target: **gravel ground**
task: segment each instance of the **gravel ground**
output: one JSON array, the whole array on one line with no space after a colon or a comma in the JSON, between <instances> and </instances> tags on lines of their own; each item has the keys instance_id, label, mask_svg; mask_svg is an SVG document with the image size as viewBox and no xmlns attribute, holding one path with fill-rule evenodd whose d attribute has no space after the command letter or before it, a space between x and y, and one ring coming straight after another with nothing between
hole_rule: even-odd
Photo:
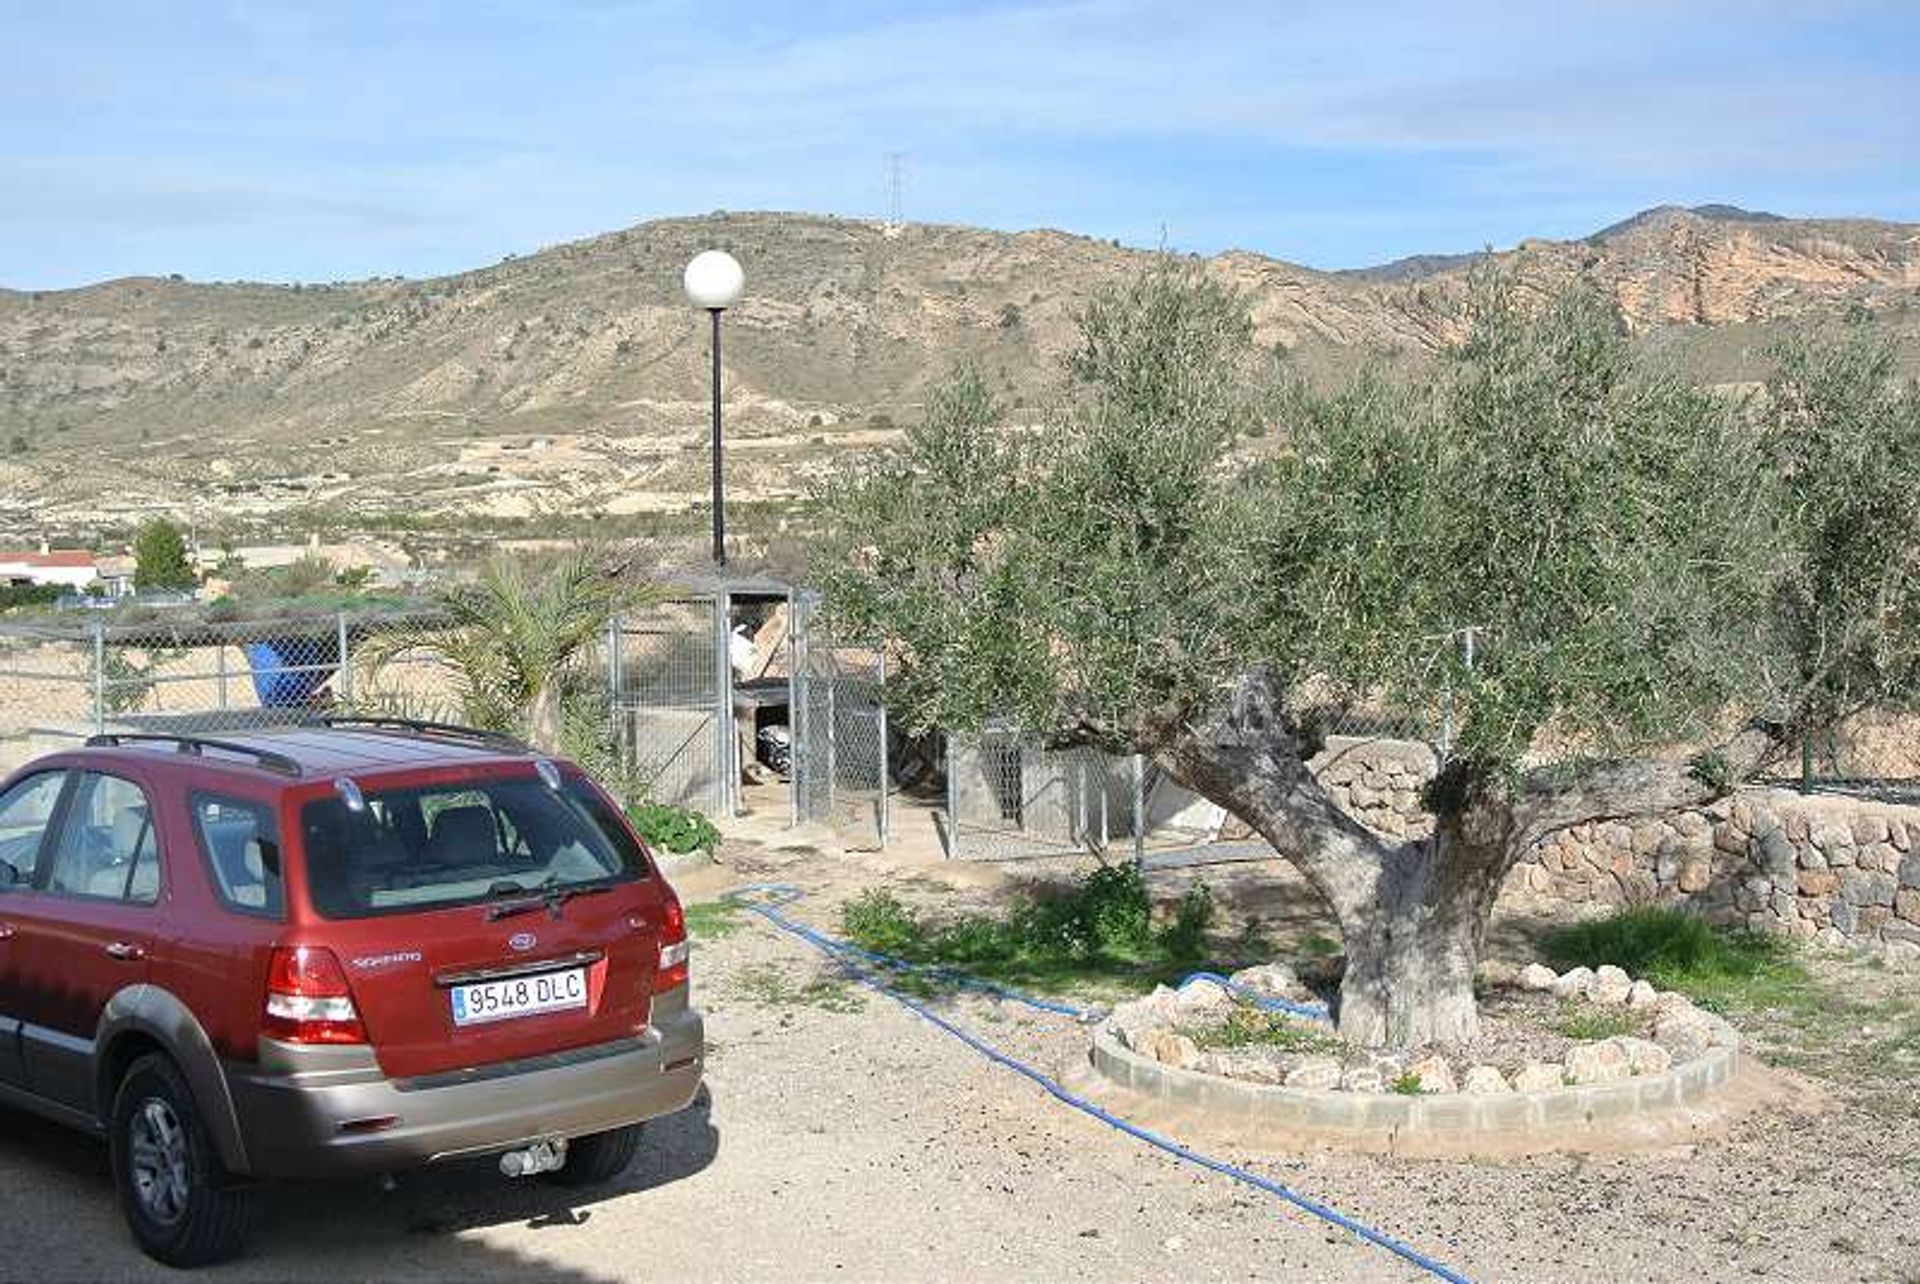
<instances>
[{"instance_id":1,"label":"gravel ground","mask_svg":"<svg viewBox=\"0 0 1920 1284\"><path fill-rule=\"evenodd\" d=\"M411 1177L390 1193L369 1185L274 1189L252 1252L207 1279L444 1280L1407 1280L1425 1278L1388 1254L1245 1187L1183 1165L1067 1109L886 999L843 983L802 944L744 916L734 929L699 942L695 978L713 1044L708 1091L692 1110L653 1125L641 1160L619 1185L586 1198L543 1184L510 1184L480 1166ZM1789 1101L1736 1119L1725 1137L1652 1153L1475 1161L1258 1153L1221 1138L1203 1138L1220 1153L1406 1240L1476 1280L1665 1280L1920 1281L1920 1070L1901 1062L1867 1088L1799 1079ZM102 1147L22 1116L0 1111L0 1278L25 1281L179 1279L131 1250L115 1211ZM804 851L743 850L724 869L682 880L693 901L735 881L778 876L813 889L794 914L832 929L836 901L885 874ZM965 998L941 1006L998 1045L1059 1073L1076 1074L1086 1055L1084 1031L1021 1010ZM1273 885L1272 865L1221 873L1215 890ZM994 889L940 889L923 879L899 882L915 898L978 899ZM1915 986L1856 965L1848 985ZM1495 943L1525 939L1511 914Z\"/></svg>"}]
</instances>

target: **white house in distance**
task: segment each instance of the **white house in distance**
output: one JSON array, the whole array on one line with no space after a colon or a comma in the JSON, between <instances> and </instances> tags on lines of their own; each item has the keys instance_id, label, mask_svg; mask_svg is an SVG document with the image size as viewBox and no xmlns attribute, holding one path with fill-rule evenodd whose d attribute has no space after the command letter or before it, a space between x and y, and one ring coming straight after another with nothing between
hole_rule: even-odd
<instances>
[{"instance_id":1,"label":"white house in distance","mask_svg":"<svg viewBox=\"0 0 1920 1284\"><path fill-rule=\"evenodd\" d=\"M43 543L38 551L16 551L0 550L0 584L15 585L57 585L76 592L84 590L98 579L95 554L84 550L53 550Z\"/></svg>"}]
</instances>

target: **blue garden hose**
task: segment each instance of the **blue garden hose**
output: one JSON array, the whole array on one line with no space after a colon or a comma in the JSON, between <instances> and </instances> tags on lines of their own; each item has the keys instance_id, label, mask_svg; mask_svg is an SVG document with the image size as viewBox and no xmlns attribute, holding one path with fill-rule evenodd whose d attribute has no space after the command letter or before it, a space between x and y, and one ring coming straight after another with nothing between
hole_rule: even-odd
<instances>
[{"instance_id":1,"label":"blue garden hose","mask_svg":"<svg viewBox=\"0 0 1920 1284\"><path fill-rule=\"evenodd\" d=\"M1312 1215L1381 1247L1424 1271L1451 1284L1470 1284L1467 1278L1390 1235L1352 1219L1329 1206L1273 1180L1189 1148L1150 1129L1131 1122L1074 1093L1043 1072L1002 1051L939 1014L924 1003L892 987L859 962L870 962L896 970L939 976L942 981L1083 1021L1100 1019L1093 1011L1037 998L944 968L914 963L839 940L786 916L779 910L806 895L792 884L751 884L728 894L723 901L747 910L842 962L855 979L898 1003L988 1059L1032 1081L1061 1103L1180 1159L1275 1196ZM1195 973L1180 984L1202 979L1219 984L1257 1006L1325 1020L1326 1008L1315 1005L1297 1005L1255 994L1215 973Z\"/></svg>"}]
</instances>

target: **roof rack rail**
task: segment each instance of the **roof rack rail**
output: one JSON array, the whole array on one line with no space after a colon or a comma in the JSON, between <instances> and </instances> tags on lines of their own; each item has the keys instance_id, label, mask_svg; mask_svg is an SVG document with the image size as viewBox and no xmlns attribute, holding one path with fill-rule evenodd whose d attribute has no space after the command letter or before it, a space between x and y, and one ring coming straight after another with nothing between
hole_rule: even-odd
<instances>
[{"instance_id":1,"label":"roof rack rail","mask_svg":"<svg viewBox=\"0 0 1920 1284\"><path fill-rule=\"evenodd\" d=\"M89 747L119 747L142 743L174 745L177 753L201 756L208 750L228 753L252 759L256 765L276 773L297 777L306 774L300 764L286 755L243 743L187 733L155 732L111 732L92 735L84 743Z\"/></svg>"},{"instance_id":2,"label":"roof rack rail","mask_svg":"<svg viewBox=\"0 0 1920 1284\"><path fill-rule=\"evenodd\" d=\"M520 752L529 752L529 747L524 741L505 733L455 724L397 717L337 715L315 717L308 725L344 730L362 730L401 733L424 737L462 740Z\"/></svg>"}]
</instances>

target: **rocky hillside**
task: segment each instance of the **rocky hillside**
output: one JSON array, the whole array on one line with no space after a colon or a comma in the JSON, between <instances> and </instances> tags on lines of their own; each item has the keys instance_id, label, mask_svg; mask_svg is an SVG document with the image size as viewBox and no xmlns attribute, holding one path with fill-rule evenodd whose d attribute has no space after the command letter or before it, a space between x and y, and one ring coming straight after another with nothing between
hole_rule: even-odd
<instances>
[{"instance_id":1,"label":"rocky hillside","mask_svg":"<svg viewBox=\"0 0 1920 1284\"><path fill-rule=\"evenodd\" d=\"M747 266L749 294L727 320L726 364L734 494L777 503L797 492L820 460L888 438L956 357L974 356L1017 407L1042 403L1077 307L1099 284L1147 264L1150 254L1051 230L1013 234L919 224L891 231L870 223L783 213L664 220L438 280L279 286L135 278L59 292L0 292L0 536L104 529L146 511L168 510L216 524L527 528L673 512L704 494L706 327L680 296L679 269L698 248L725 246ZM1785 325L1819 318L1866 320L1919 347L1920 227L1863 221L1797 221L1709 207L1653 209L1579 242L1531 242L1495 256L1542 290L1578 275L1610 291L1637 330L1717 382L1752 378L1765 343ZM1248 291L1262 338L1321 374L1373 355L1416 357L1447 339L1473 256L1427 256L1360 273L1321 273L1241 251L1207 264Z\"/></svg>"}]
</instances>

